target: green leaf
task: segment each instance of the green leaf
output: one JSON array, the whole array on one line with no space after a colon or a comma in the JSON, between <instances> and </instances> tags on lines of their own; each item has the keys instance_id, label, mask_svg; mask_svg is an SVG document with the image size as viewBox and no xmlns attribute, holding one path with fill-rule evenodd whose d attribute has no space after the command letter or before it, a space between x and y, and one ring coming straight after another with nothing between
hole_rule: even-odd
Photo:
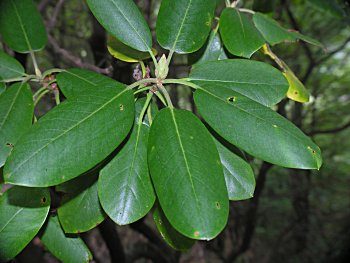
<instances>
[{"instance_id":1,"label":"green leaf","mask_svg":"<svg viewBox=\"0 0 350 263\"><path fill-rule=\"evenodd\" d=\"M0 1L0 34L4 42L12 49L21 53L26 53L41 50L47 44L47 36L42 18L40 14L32 0L7 0L5 1Z\"/></svg>"},{"instance_id":2,"label":"green leaf","mask_svg":"<svg viewBox=\"0 0 350 263\"><path fill-rule=\"evenodd\" d=\"M253 196L255 188L255 179L253 171L251 167L247 162L230 150L221 144L219 141L215 140L216 144L224 171L225 179L229 197L230 200L242 200L251 198Z\"/></svg>"},{"instance_id":3,"label":"green leaf","mask_svg":"<svg viewBox=\"0 0 350 263\"><path fill-rule=\"evenodd\" d=\"M105 158L122 142L129 132L134 120L134 100L132 91L127 89L121 91L115 90L106 90L102 93L97 92L75 98L62 103L49 112L36 123L26 135L21 138L8 159L4 168L4 178L6 183L28 186L50 186L60 184L74 178L93 167Z\"/></svg>"},{"instance_id":4,"label":"green leaf","mask_svg":"<svg viewBox=\"0 0 350 263\"><path fill-rule=\"evenodd\" d=\"M21 136L28 131L32 124L33 110L33 105L32 94L29 85L27 84L16 83L11 86L5 91L1 94L0 99L0 166L1 168L4 164L13 147Z\"/></svg>"},{"instance_id":5,"label":"green leaf","mask_svg":"<svg viewBox=\"0 0 350 263\"><path fill-rule=\"evenodd\" d=\"M191 53L197 51L202 47L206 40L211 28L216 2L212 0L162 0L157 20L156 32L158 41L163 48L174 51L178 53Z\"/></svg>"},{"instance_id":6,"label":"green leaf","mask_svg":"<svg viewBox=\"0 0 350 263\"><path fill-rule=\"evenodd\" d=\"M152 38L150 30L143 16L133 0L87 0L90 9L94 15L104 28L113 36L118 39L126 45L134 49L147 52L151 51L152 43Z\"/></svg>"},{"instance_id":7,"label":"green leaf","mask_svg":"<svg viewBox=\"0 0 350 263\"><path fill-rule=\"evenodd\" d=\"M56 191L63 192L64 194L60 206L57 211L58 216L65 233L78 233L85 232L95 227L105 219L105 215L99 202L98 195L97 178L99 177L95 174L86 174L65 183L56 187Z\"/></svg>"},{"instance_id":8,"label":"green leaf","mask_svg":"<svg viewBox=\"0 0 350 263\"><path fill-rule=\"evenodd\" d=\"M0 195L0 262L6 262L14 257L25 248L25 247L34 237L38 232L44 223L49 211L50 205L50 195L48 189L33 188L19 187L15 186L6 191L3 195Z\"/></svg>"},{"instance_id":9,"label":"green leaf","mask_svg":"<svg viewBox=\"0 0 350 263\"><path fill-rule=\"evenodd\" d=\"M88 70L73 68L58 74L56 78L60 89L66 98L70 99L85 95L91 92L96 92L98 91L102 93L106 90L113 90L120 91L124 89L124 86L121 85L116 81L110 78L100 74Z\"/></svg>"},{"instance_id":10,"label":"green leaf","mask_svg":"<svg viewBox=\"0 0 350 263\"><path fill-rule=\"evenodd\" d=\"M289 88L287 93L287 97L295 101L303 103L309 101L309 97L310 97L309 93L303 84L287 66L287 71L283 73L289 83Z\"/></svg>"},{"instance_id":11,"label":"green leaf","mask_svg":"<svg viewBox=\"0 0 350 263\"><path fill-rule=\"evenodd\" d=\"M109 35L108 38L107 43L107 47L110 54L117 59L118 59L125 62L133 63L141 61L150 58L151 56L149 52L142 52L134 49L126 45L117 39ZM154 55L158 54L156 50L152 48L152 52Z\"/></svg>"},{"instance_id":12,"label":"green leaf","mask_svg":"<svg viewBox=\"0 0 350 263\"><path fill-rule=\"evenodd\" d=\"M237 9L231 8L227 8L221 13L220 22L220 31L223 42L228 51L233 55L242 57L249 58L258 50L265 44L265 40L260 33L255 27L250 18L246 14L240 13Z\"/></svg>"},{"instance_id":13,"label":"green leaf","mask_svg":"<svg viewBox=\"0 0 350 263\"><path fill-rule=\"evenodd\" d=\"M3 82L1 82L2 79L0 78L0 96L6 89L6 84Z\"/></svg>"},{"instance_id":14,"label":"green leaf","mask_svg":"<svg viewBox=\"0 0 350 263\"><path fill-rule=\"evenodd\" d=\"M280 71L265 63L254 61L238 59L228 60L208 62L194 66L189 78L190 81L215 94L220 95L222 89L226 88L239 93L252 99L266 106L271 106L276 104L284 98L289 86L287 81Z\"/></svg>"},{"instance_id":15,"label":"green leaf","mask_svg":"<svg viewBox=\"0 0 350 263\"><path fill-rule=\"evenodd\" d=\"M188 57L190 65L191 64L197 64L209 61L215 61L225 59L227 59L220 37L217 31L212 31L206 44L198 51L189 55Z\"/></svg>"},{"instance_id":16,"label":"green leaf","mask_svg":"<svg viewBox=\"0 0 350 263\"><path fill-rule=\"evenodd\" d=\"M135 125L135 126L127 143L117 155L100 173L98 187L100 201L104 210L113 221L120 225L125 225L136 221L143 217L149 212L153 205L155 200L155 196L148 169L147 158L147 147L149 128L145 125Z\"/></svg>"},{"instance_id":17,"label":"green leaf","mask_svg":"<svg viewBox=\"0 0 350 263\"><path fill-rule=\"evenodd\" d=\"M161 235L168 245L172 247L174 249L180 251L186 251L190 249L194 244L195 240L187 238L174 229L166 217L158 203L154 208L153 213L153 218L156 226Z\"/></svg>"},{"instance_id":18,"label":"green leaf","mask_svg":"<svg viewBox=\"0 0 350 263\"><path fill-rule=\"evenodd\" d=\"M138 123L139 117L141 113L143 107L146 101L146 97L141 97L143 98L138 98L136 102L135 103L135 123ZM152 100L150 104L151 106L151 115L153 118L157 114L159 110L157 104L153 101L152 103ZM148 116L148 114L146 114L143 119L143 121L142 123L147 126L150 127Z\"/></svg>"},{"instance_id":19,"label":"green leaf","mask_svg":"<svg viewBox=\"0 0 350 263\"><path fill-rule=\"evenodd\" d=\"M220 160L215 144L208 131L195 115L188 111L167 108L160 111L153 121L150 132L148 148L148 162L152 180L161 206L171 225L182 234L193 239L209 240L218 235L226 225L228 214L228 199L226 187Z\"/></svg>"},{"instance_id":20,"label":"green leaf","mask_svg":"<svg viewBox=\"0 0 350 263\"><path fill-rule=\"evenodd\" d=\"M322 44L318 41L310 37L305 36L297 32L292 30L290 31L284 28L275 20L266 15L259 13L254 13L253 20L255 25L262 34L267 42L272 45L274 45L283 42L295 42L298 38L308 43L316 45L322 47Z\"/></svg>"},{"instance_id":21,"label":"green leaf","mask_svg":"<svg viewBox=\"0 0 350 263\"><path fill-rule=\"evenodd\" d=\"M49 219L44 231L40 238L42 242L45 246L54 256L60 260L65 263L78 263L89 262L93 259L91 253L85 244L82 239L77 236L71 235L65 235L56 216L51 216Z\"/></svg>"},{"instance_id":22,"label":"green leaf","mask_svg":"<svg viewBox=\"0 0 350 263\"><path fill-rule=\"evenodd\" d=\"M200 113L207 123L221 136L229 142L242 149L253 156L271 163L290 168L311 169L319 169L322 163L321 155L319 147L312 142L303 132L290 122L271 109L253 101L248 98L228 89L223 88L220 95L212 93L207 90L197 90L194 95L195 103Z\"/></svg>"},{"instance_id":23,"label":"green leaf","mask_svg":"<svg viewBox=\"0 0 350 263\"><path fill-rule=\"evenodd\" d=\"M0 51L0 78L5 80L8 79L19 77L23 76L25 74L23 66L15 59L7 54L7 53Z\"/></svg>"}]
</instances>

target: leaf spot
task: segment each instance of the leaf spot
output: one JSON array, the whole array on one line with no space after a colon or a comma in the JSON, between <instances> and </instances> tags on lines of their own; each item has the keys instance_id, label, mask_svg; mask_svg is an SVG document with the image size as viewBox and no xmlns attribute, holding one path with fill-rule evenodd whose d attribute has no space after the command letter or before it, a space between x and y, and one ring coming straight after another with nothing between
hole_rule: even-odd
<instances>
[{"instance_id":1,"label":"leaf spot","mask_svg":"<svg viewBox=\"0 0 350 263\"><path fill-rule=\"evenodd\" d=\"M190 136L190 139L193 140L195 138L192 136Z\"/></svg>"},{"instance_id":2,"label":"leaf spot","mask_svg":"<svg viewBox=\"0 0 350 263\"><path fill-rule=\"evenodd\" d=\"M311 154L316 154L316 151L309 146L307 147L308 149L309 150L313 153Z\"/></svg>"},{"instance_id":3,"label":"leaf spot","mask_svg":"<svg viewBox=\"0 0 350 263\"><path fill-rule=\"evenodd\" d=\"M40 202L41 204L45 204L46 202L46 197L42 197L40 200Z\"/></svg>"},{"instance_id":4,"label":"leaf spot","mask_svg":"<svg viewBox=\"0 0 350 263\"><path fill-rule=\"evenodd\" d=\"M235 102L236 101L236 97L235 96L231 96L227 98L227 101L231 103Z\"/></svg>"},{"instance_id":5,"label":"leaf spot","mask_svg":"<svg viewBox=\"0 0 350 263\"><path fill-rule=\"evenodd\" d=\"M293 93L296 95L298 95L298 92L296 91Z\"/></svg>"},{"instance_id":6,"label":"leaf spot","mask_svg":"<svg viewBox=\"0 0 350 263\"><path fill-rule=\"evenodd\" d=\"M121 104L119 106L120 111L123 111L124 110L124 106L125 105Z\"/></svg>"},{"instance_id":7,"label":"leaf spot","mask_svg":"<svg viewBox=\"0 0 350 263\"><path fill-rule=\"evenodd\" d=\"M194 236L197 237L199 236L199 232L197 230L195 233L194 231Z\"/></svg>"},{"instance_id":8,"label":"leaf spot","mask_svg":"<svg viewBox=\"0 0 350 263\"><path fill-rule=\"evenodd\" d=\"M274 124L275 125L271 125L275 128L278 128L278 126Z\"/></svg>"},{"instance_id":9,"label":"leaf spot","mask_svg":"<svg viewBox=\"0 0 350 263\"><path fill-rule=\"evenodd\" d=\"M215 205L217 209L221 209L220 203L218 202L216 202Z\"/></svg>"},{"instance_id":10,"label":"leaf spot","mask_svg":"<svg viewBox=\"0 0 350 263\"><path fill-rule=\"evenodd\" d=\"M14 145L11 143L6 143L6 145L7 147L14 148Z\"/></svg>"}]
</instances>

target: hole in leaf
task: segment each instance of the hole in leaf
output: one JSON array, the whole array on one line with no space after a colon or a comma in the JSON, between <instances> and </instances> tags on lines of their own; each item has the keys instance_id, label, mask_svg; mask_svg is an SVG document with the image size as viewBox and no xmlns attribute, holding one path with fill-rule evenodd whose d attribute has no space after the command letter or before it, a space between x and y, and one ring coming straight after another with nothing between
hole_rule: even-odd
<instances>
[{"instance_id":1,"label":"hole in leaf","mask_svg":"<svg viewBox=\"0 0 350 263\"><path fill-rule=\"evenodd\" d=\"M120 104L119 106L121 112L122 110L123 112L124 108L123 104Z\"/></svg>"},{"instance_id":2,"label":"hole in leaf","mask_svg":"<svg viewBox=\"0 0 350 263\"><path fill-rule=\"evenodd\" d=\"M293 93L296 95L298 95L298 92L296 91Z\"/></svg>"},{"instance_id":3,"label":"hole in leaf","mask_svg":"<svg viewBox=\"0 0 350 263\"><path fill-rule=\"evenodd\" d=\"M235 96L231 96L227 98L227 101L231 103L235 102L236 101L236 97Z\"/></svg>"},{"instance_id":4,"label":"hole in leaf","mask_svg":"<svg viewBox=\"0 0 350 263\"><path fill-rule=\"evenodd\" d=\"M13 148L15 146L11 143L6 143L6 147L7 146L11 148Z\"/></svg>"},{"instance_id":5,"label":"hole in leaf","mask_svg":"<svg viewBox=\"0 0 350 263\"><path fill-rule=\"evenodd\" d=\"M42 197L40 201L42 204L46 203L46 197Z\"/></svg>"}]
</instances>

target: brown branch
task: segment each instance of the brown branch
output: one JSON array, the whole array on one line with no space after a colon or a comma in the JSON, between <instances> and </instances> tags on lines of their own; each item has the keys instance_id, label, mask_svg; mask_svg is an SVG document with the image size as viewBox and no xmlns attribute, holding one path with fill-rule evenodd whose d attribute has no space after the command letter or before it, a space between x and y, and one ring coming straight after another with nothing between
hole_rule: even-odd
<instances>
[{"instance_id":1,"label":"brown branch","mask_svg":"<svg viewBox=\"0 0 350 263\"><path fill-rule=\"evenodd\" d=\"M105 68L101 68L91 64L84 62L78 57L72 54L68 51L60 46L56 40L49 34L48 33L48 38L49 42L52 47L54 52L58 55L60 55L69 62L78 67L88 69L96 72L101 74L110 75L112 70L112 68L111 67Z\"/></svg>"},{"instance_id":2,"label":"brown branch","mask_svg":"<svg viewBox=\"0 0 350 263\"><path fill-rule=\"evenodd\" d=\"M309 132L308 135L310 136L322 134L333 134L346 130L348 128L350 128L350 120L349 122L339 127L327 130L317 130Z\"/></svg>"}]
</instances>

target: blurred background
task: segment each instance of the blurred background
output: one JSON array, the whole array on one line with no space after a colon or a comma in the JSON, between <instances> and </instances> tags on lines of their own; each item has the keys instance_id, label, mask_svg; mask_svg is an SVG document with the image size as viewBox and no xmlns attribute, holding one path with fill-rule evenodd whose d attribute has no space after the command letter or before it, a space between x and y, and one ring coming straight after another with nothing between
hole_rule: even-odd
<instances>
[{"instance_id":1,"label":"blurred background","mask_svg":"<svg viewBox=\"0 0 350 263\"><path fill-rule=\"evenodd\" d=\"M272 47L273 51L290 66L312 95L311 102L304 104L296 103L289 100L282 101L278 107L279 112L291 120L315 141L322 150L324 163L320 171L306 171L281 168L256 160L250 160L255 172L257 183L254 198L245 201L231 202L229 223L223 232L211 242L197 242L191 250L184 253L176 252L166 245L155 229L154 223L149 216L144 219L129 226L120 227L107 220L93 230L81 235L93 252L95 262L101 263L116 262L259 262L314 262L335 263L350 262L350 26L350 5L348 0L246 0L240 2L240 6L269 14L287 28L297 30L320 41L324 45L324 49L300 42L294 43L285 43ZM61 68L80 67L108 75L117 80L128 84L133 82L133 72L137 65L118 61L109 54L106 47L106 33L91 14L85 2L81 0L41 0L36 2L46 22L46 26L49 37L49 46L38 54L39 67L44 70L55 67ZM16 258L14 262L58 262L47 252L38 239L34 239L26 249ZM190 90L182 85L168 89L176 107L195 111ZM155 37L156 17L161 0L136 0L149 24ZM170 77L185 77L189 72L195 56L176 55L170 71ZM41 101L37 109L37 116L42 115L54 106L54 96L48 96ZM32 73L33 68L29 57L15 53L14 56ZM263 55L255 54L253 59L266 61L277 67ZM224 6L224 1L218 1L218 16ZM2 43L0 38L0 48L11 53ZM157 45L158 55L166 52Z\"/></svg>"}]
</instances>

